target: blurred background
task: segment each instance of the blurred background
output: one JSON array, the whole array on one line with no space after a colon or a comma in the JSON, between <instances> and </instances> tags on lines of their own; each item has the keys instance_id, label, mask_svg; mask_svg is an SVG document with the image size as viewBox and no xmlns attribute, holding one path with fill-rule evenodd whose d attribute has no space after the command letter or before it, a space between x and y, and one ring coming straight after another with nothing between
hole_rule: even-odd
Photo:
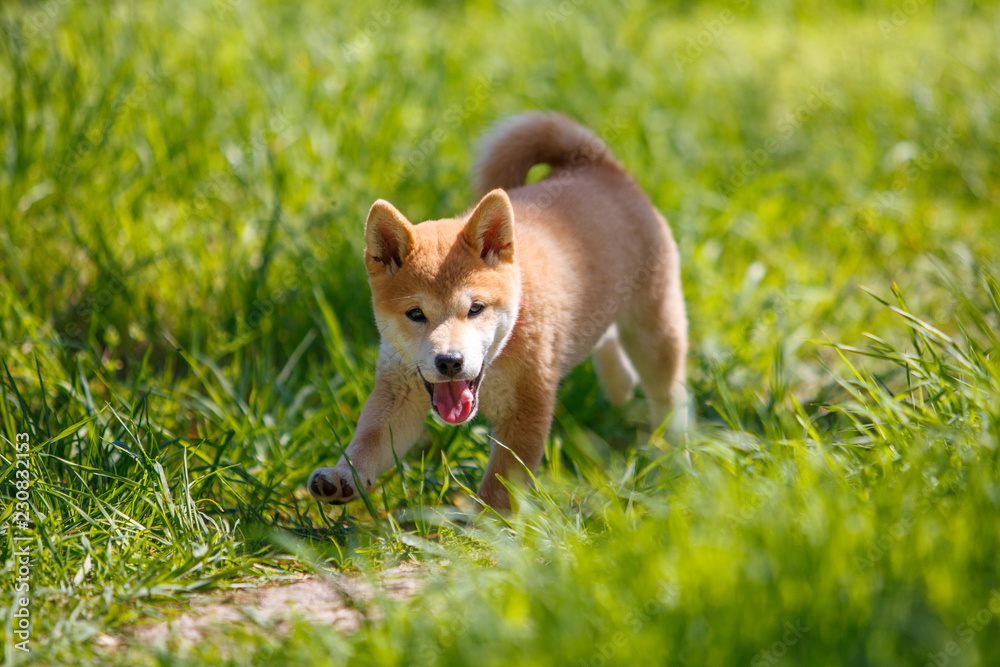
<instances>
[{"instance_id":1,"label":"blurred background","mask_svg":"<svg viewBox=\"0 0 1000 667\"><path fill-rule=\"evenodd\" d=\"M986 331L998 327L989 280L1000 239L1000 10L995 3L963 0L654 2L643 1L286 3L255 0L84 3L44 0L3 3L0 14L0 354L5 365L0 430L9 441L25 429L39 448L40 502L53 523L37 525L64 558L44 566L40 576L65 593L89 550L68 528L103 525L88 537L95 545L112 538L99 507L140 508L164 488L183 489L192 506L220 525L146 518L151 535L175 535L145 553L158 577L198 590L180 564L193 557L176 535L224 534L239 566L280 526L341 564L364 558L340 546L407 551L399 542L379 543L364 524L400 505L454 503L460 482L475 488L489 444L484 425L450 430L431 423L416 455L389 475L370 508L358 505L331 522L303 490L310 470L338 458L371 386L377 340L362 257L364 216L375 198L387 198L413 221L452 215L473 204L469 177L476 139L506 116L534 109L566 112L600 134L670 222L679 245L691 327L690 381L705 436L694 449L731 472L767 470L764 460L798 437L851 443L829 405L853 397L841 379L853 370L828 342L864 347L871 331L892 347L915 340L882 298L963 339L965 316ZM649 443L641 401L613 410L584 364L563 385L545 476L593 482L625 446ZM977 592L958 583L924 611L872 639L870 656L917 656L888 638L901 627L951 631L957 598ZM143 585L142 567L125 565L92 581L122 595ZM906 368L875 358L870 386L905 387ZM878 517L848 530L859 551L881 529ZM850 489L870 459L851 454L840 481ZM688 653L750 659L754 645L733 640L732 653ZM68 611L38 621L56 634ZM758 620L779 629L787 617L776 613Z\"/></svg>"},{"instance_id":2,"label":"blurred background","mask_svg":"<svg viewBox=\"0 0 1000 667\"><path fill-rule=\"evenodd\" d=\"M997 186L997 97L996 12L971 2L891 3L692 2L688 3L386 3L363 7L219 0L205 3L9 3L5 9L2 93L4 303L38 319L26 328L20 317L3 317L7 344L30 337L126 362L146 349L169 350L164 331L195 353L247 350L286 359L317 321L316 291L333 303L350 349L370 349L374 335L361 258L363 217L374 198L387 197L414 220L449 215L470 205L468 178L474 143L497 119L528 109L560 109L600 132L671 222L681 245L696 355L735 355L748 326L779 326L783 332L856 336L857 311L874 305L856 292L859 282L881 289L894 279L904 288L920 278L924 255L958 254L971 262L994 251ZM780 303L780 322L745 322ZM794 346L799 338L768 329L758 335Z\"/></svg>"}]
</instances>

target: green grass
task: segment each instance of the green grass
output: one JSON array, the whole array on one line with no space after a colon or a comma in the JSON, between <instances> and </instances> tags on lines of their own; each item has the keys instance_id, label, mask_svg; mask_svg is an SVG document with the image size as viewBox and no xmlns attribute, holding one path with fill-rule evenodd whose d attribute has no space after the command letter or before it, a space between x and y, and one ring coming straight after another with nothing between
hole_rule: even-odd
<instances>
[{"instance_id":1,"label":"green grass","mask_svg":"<svg viewBox=\"0 0 1000 667\"><path fill-rule=\"evenodd\" d=\"M991 3L689 3L435 4L218 1L214 3L5 3L0 64L0 518L4 525L0 595L7 664L351 664L602 665L623 664L993 665L1000 663L1000 340L1000 212L1000 65L995 44L1000 11ZM666 441L642 426L642 402L614 410L600 394L589 367L575 369L563 385L546 463L510 521L438 513L479 481L490 444L485 428L429 426L419 448L377 484L368 501L341 510L317 506L303 488L310 471L339 457L372 384L377 341L361 257L363 218L373 199L387 197L413 220L448 215L469 206L472 142L498 118L530 108L563 110L599 131L671 222L681 249L693 344L688 370L699 423L686 442ZM352 635L303 621L281 630L245 622L220 629L212 641L161 648L128 641L132 627L174 614L191 596L300 572L370 574L404 561L424 563L426 584L406 602L382 601ZM31 653L15 649L17 547L30 550ZM27 433L32 476L28 526L17 528L15 448ZM110 652L93 643L99 634L125 637L126 647Z\"/></svg>"}]
</instances>

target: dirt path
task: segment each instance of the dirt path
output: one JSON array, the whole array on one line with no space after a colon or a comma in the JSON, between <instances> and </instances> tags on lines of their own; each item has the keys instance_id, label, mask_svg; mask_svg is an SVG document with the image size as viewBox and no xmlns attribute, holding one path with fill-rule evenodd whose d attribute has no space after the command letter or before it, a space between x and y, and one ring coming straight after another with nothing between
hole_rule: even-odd
<instances>
[{"instance_id":1,"label":"dirt path","mask_svg":"<svg viewBox=\"0 0 1000 667\"><path fill-rule=\"evenodd\" d=\"M140 643L147 647L179 648L192 645L225 626L242 622L250 628L272 629L279 634L287 633L289 621L301 620L333 627L345 633L353 632L359 627L365 615L376 616L380 613L376 601L383 596L392 600L404 600L412 597L419 587L422 579L422 567L406 564L382 572L374 585L360 576L350 576L323 578L313 575L304 575L287 583L273 584L195 597L186 603L188 609L165 620L140 621L120 636L101 635L96 638L96 646L111 651Z\"/></svg>"}]
</instances>

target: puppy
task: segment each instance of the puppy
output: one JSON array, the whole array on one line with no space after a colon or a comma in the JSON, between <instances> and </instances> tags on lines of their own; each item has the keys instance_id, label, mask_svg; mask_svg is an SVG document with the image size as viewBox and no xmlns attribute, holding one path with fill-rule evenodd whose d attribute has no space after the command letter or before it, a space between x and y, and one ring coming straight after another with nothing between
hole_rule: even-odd
<instances>
[{"instance_id":1,"label":"puppy","mask_svg":"<svg viewBox=\"0 0 1000 667\"><path fill-rule=\"evenodd\" d=\"M591 354L601 386L614 405L626 402L639 382L649 403L651 423L657 427L674 409L683 422L687 324L680 279L678 250L666 221L595 134L561 114L528 113L500 125L482 144L474 178L482 200L470 211L455 217L413 224L388 201L376 200L367 217L365 260L381 342L374 388L362 411L355 434L337 466L315 469L308 483L309 492L320 502L342 504L359 497L350 465L367 488L416 442L430 409L448 424L464 424L482 411L494 427L495 443L477 495L496 510L511 507L502 478L512 484L523 480L525 466L534 471L541 461L561 377ZM529 168L543 163L551 167L547 178L526 186Z\"/></svg>"}]
</instances>

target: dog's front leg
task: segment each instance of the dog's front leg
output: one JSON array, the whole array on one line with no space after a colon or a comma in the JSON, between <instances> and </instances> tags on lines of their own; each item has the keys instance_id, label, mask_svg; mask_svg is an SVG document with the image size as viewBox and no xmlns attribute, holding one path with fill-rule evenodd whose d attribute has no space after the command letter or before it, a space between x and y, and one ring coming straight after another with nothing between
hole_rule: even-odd
<instances>
[{"instance_id":1,"label":"dog's front leg","mask_svg":"<svg viewBox=\"0 0 1000 667\"><path fill-rule=\"evenodd\" d=\"M319 468L311 474L308 485L310 492L318 501L335 504L343 504L359 497L351 468L352 464L360 482L369 490L378 475L394 466L396 457L403 457L417 440L430 407L429 397L421 385L417 375L401 364L384 362L385 353L380 358L376 373L375 386L362 411L355 434L336 467Z\"/></svg>"},{"instance_id":2,"label":"dog's front leg","mask_svg":"<svg viewBox=\"0 0 1000 667\"><path fill-rule=\"evenodd\" d=\"M513 484L525 483L528 479L528 472L534 473L540 464L543 456L545 442L551 426L557 386L553 383L539 383L519 387L502 413L494 420L496 440L503 445L494 443L484 477L478 491L479 497L494 509L505 510L510 508L510 498L507 490L499 480L498 476Z\"/></svg>"}]
</instances>

